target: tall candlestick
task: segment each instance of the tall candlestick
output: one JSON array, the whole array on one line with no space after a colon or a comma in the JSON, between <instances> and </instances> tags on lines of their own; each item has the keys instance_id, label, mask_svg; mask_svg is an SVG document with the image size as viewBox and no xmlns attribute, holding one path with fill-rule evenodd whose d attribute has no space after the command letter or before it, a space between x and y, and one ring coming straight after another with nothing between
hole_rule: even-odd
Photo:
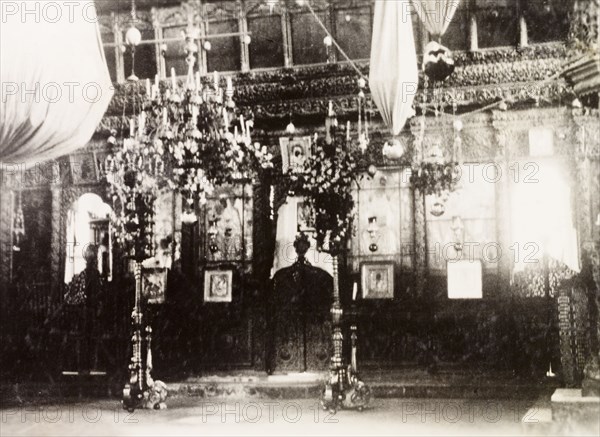
<instances>
[{"instance_id":1,"label":"tall candlestick","mask_svg":"<svg viewBox=\"0 0 600 437\"><path fill-rule=\"evenodd\" d=\"M172 88L174 92L176 89L176 80L175 69L173 68L171 68L171 72Z\"/></svg>"}]
</instances>

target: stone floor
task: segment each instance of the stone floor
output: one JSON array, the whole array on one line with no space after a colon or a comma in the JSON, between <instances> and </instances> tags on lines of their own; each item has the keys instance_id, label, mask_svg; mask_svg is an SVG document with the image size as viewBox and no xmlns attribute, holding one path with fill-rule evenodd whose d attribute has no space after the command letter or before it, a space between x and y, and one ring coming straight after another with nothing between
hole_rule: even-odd
<instances>
[{"instance_id":1,"label":"stone floor","mask_svg":"<svg viewBox=\"0 0 600 437\"><path fill-rule=\"evenodd\" d=\"M316 399L260 400L179 397L170 400L167 410L137 410L131 413L124 411L117 400L100 400L72 403L54 403L41 406L29 405L21 407L0 409L0 436L105 436L120 435L143 436L188 435L247 435L251 436L314 435L342 436L377 435L467 435L480 436L599 435L597 424L585 423L553 422L548 398L531 401L468 399L375 399L371 408L362 412L343 410L333 415L320 409Z\"/></svg>"}]
</instances>

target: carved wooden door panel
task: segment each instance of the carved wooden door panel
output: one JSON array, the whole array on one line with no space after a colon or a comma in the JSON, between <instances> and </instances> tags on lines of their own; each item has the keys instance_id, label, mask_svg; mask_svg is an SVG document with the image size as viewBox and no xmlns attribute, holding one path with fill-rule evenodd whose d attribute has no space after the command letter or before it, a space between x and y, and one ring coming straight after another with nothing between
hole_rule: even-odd
<instances>
[{"instance_id":1,"label":"carved wooden door panel","mask_svg":"<svg viewBox=\"0 0 600 437\"><path fill-rule=\"evenodd\" d=\"M331 301L332 279L325 271L306 264L296 263L290 267L282 269L275 274L272 313L274 323L272 323L273 348L271 360L275 371L292 371L323 370L327 369L331 350L331 325L329 319L329 309Z\"/></svg>"}]
</instances>

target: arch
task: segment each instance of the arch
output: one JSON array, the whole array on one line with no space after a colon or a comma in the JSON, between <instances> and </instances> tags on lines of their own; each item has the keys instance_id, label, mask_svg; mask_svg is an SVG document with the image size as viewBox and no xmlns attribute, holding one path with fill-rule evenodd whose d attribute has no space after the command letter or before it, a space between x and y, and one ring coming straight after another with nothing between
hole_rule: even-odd
<instances>
[{"instance_id":1,"label":"arch","mask_svg":"<svg viewBox=\"0 0 600 437\"><path fill-rule=\"evenodd\" d=\"M105 203L99 195L92 193L84 193L75 200L67 214L67 225L65 247L66 252L65 261L65 271L64 282L69 283L74 276L85 268L84 251L89 244L98 244L98 268L107 278L111 279L112 256L109 223L112 209L109 205Z\"/></svg>"}]
</instances>

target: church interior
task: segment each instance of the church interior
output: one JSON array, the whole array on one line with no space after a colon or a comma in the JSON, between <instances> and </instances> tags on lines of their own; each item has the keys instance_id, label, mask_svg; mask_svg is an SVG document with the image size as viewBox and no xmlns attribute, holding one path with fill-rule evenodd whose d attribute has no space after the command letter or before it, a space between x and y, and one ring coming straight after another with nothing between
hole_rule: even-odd
<instances>
[{"instance_id":1,"label":"church interior","mask_svg":"<svg viewBox=\"0 0 600 437\"><path fill-rule=\"evenodd\" d=\"M593 0L83 0L66 10L63 2L2 2L0 169L0 390L4 405L88 396L113 399L129 411L174 408L180 398L298 398L318 399L324 410L369 410L378 400L410 398L488 398L545 399L554 423L597 421L600 399L600 113L599 1Z\"/></svg>"}]
</instances>

